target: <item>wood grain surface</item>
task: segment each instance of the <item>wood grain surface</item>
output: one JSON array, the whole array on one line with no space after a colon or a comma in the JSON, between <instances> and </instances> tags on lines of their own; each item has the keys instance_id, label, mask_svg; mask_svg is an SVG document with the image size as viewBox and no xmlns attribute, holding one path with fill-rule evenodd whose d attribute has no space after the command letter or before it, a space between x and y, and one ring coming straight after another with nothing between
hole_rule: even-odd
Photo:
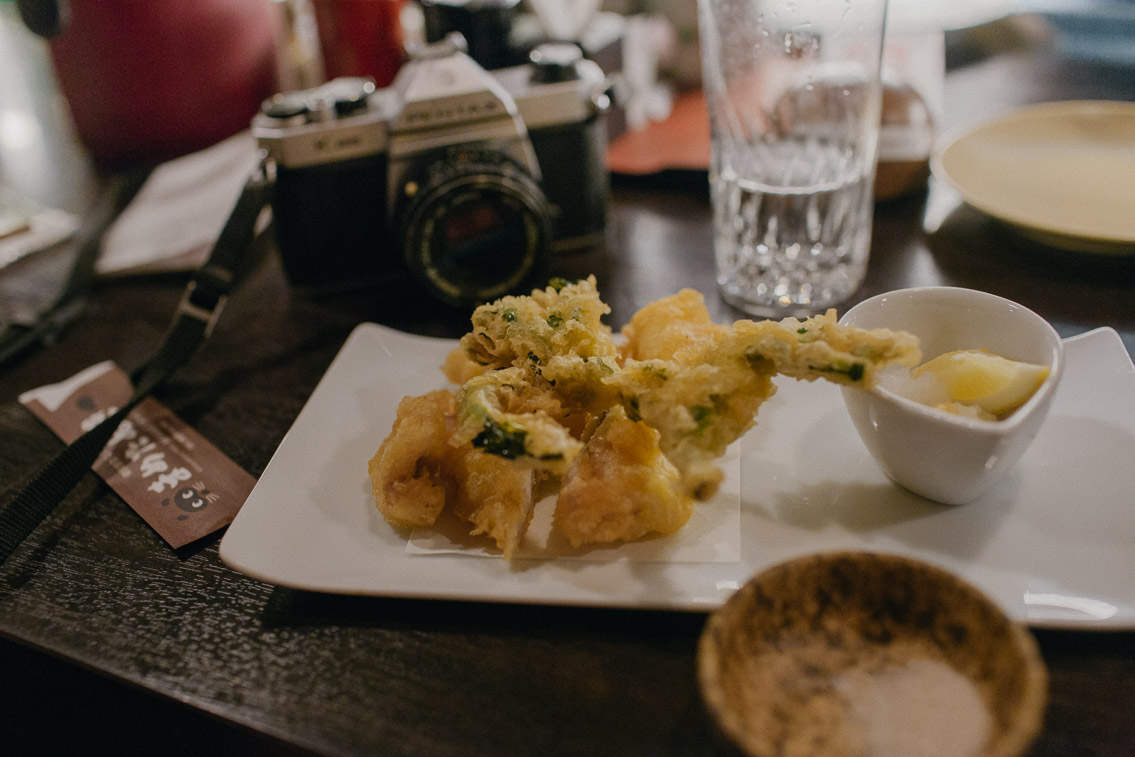
<instances>
[{"instance_id":1,"label":"wood grain surface","mask_svg":"<svg viewBox=\"0 0 1135 757\"><path fill-rule=\"evenodd\" d=\"M496 605L326 596L272 587L231 571L219 562L216 535L174 553L100 481L89 475L0 571L0 753L49 753L518 755L729 755L701 706L694 675L695 642L705 619L701 614ZM159 393L158 398L252 474L259 475L353 325L365 319L432 336L457 336L465 330L466 314L438 308L411 288L313 297L285 284L272 242L264 238L214 335ZM946 284L984 289L1020 302L1049 319L1064 336L1108 324L1119 331L1128 350L1135 353L1135 271L1128 261L1093 261L1026 243L935 187L929 192L878 206L869 277L856 299L905 285ZM568 277L596 273L617 328L642 304L687 285L703 291L719 321L739 317L715 296L707 194L702 177L668 176L615 181L606 243L595 251L557 260L554 272ZM181 276L102 281L84 317L55 343L0 374L0 493L6 502L19 482L59 448L59 442L15 400L19 394L109 358L132 370L157 346L185 282ZM1135 755L1135 633L1036 632L1051 678L1049 710L1033 755ZM950 72L946 103L958 124L1025 102L1072 97L1135 99L1131 73L1063 61L1043 50L1005 54Z\"/></svg>"}]
</instances>

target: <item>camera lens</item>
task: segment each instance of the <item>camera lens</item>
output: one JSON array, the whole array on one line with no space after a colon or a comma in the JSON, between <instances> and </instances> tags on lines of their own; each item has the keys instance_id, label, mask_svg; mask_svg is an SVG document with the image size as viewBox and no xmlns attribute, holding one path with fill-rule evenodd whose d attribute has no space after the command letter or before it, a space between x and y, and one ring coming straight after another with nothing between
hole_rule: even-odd
<instances>
[{"instance_id":1,"label":"camera lens","mask_svg":"<svg viewBox=\"0 0 1135 757\"><path fill-rule=\"evenodd\" d=\"M489 150L452 148L408 175L402 186L402 200L397 218L405 240L404 255L410 270L442 300L455 305L478 304L518 289L547 259L550 236L550 212L545 197L533 178L504 154Z\"/></svg>"}]
</instances>

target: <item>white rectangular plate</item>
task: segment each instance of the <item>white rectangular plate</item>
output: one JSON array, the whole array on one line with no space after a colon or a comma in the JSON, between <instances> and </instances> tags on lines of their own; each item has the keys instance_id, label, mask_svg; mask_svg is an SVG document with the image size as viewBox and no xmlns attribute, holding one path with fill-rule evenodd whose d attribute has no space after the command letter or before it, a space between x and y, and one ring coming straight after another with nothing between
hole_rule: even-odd
<instances>
[{"instance_id":1,"label":"white rectangular plate","mask_svg":"<svg viewBox=\"0 0 1135 757\"><path fill-rule=\"evenodd\" d=\"M390 429L399 399L446 385L438 367L455 342L410 335L365 323L354 330L293 425L221 543L220 555L229 566L268 583L307 590L362 595L503 602L696 610L713 610L757 571L788 558L830 549L861 549L910 555L954 571L987 592L1014 618L1035 626L1108 629L1135 629L1135 369L1118 335L1108 328L1066 339L1066 370L1044 427L1009 479L979 501L955 507L937 505L897 487L882 474L857 437L835 385L778 380L780 391L760 409L757 426L730 449L738 462L725 466L727 478L740 475L737 485L722 487L726 497L706 503L722 517L739 521L739 544L703 552L677 549L697 528L658 539L649 547L608 547L593 555L483 559L484 548L432 548L428 538L408 547L409 533L390 527L373 506L366 464Z\"/></svg>"}]
</instances>

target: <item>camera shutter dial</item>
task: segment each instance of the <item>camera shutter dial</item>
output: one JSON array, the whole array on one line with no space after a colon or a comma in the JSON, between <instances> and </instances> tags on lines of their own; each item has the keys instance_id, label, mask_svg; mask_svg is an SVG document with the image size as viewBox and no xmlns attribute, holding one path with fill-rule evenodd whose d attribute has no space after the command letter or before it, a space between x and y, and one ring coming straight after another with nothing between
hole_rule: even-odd
<instances>
[{"instance_id":1,"label":"camera shutter dial","mask_svg":"<svg viewBox=\"0 0 1135 757\"><path fill-rule=\"evenodd\" d=\"M583 60L582 50L573 43L546 43L536 47L530 54L530 61L533 65L531 80L534 84L548 84L579 80L581 76L577 67L578 63Z\"/></svg>"}]
</instances>

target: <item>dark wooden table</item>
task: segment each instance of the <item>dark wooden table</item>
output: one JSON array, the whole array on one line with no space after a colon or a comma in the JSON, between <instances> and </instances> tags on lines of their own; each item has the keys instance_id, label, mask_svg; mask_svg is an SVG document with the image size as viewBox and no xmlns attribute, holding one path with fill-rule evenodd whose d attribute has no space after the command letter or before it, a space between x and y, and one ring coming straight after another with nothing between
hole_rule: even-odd
<instances>
[{"instance_id":1,"label":"dark wooden table","mask_svg":"<svg viewBox=\"0 0 1135 757\"><path fill-rule=\"evenodd\" d=\"M350 753L390 755L727 754L701 705L694 675L695 643L705 618L702 614L501 605L328 596L273 587L234 572L219 562L216 536L174 553L100 481L89 475L0 570L0 753ZM159 392L161 400L255 476L262 470L354 324L367 319L421 333L455 336L464 331L464 315L440 311L411 296L310 298L285 284L271 241L262 240L253 267L204 349ZM1051 320L1064 336L1111 325L1135 353L1135 272L1127 261L1093 262L1026 243L935 187L929 192L878 206L869 278L855 299L909 285L951 284L988 290L1023 303ZM642 304L687 285L703 290L719 320L736 317L714 294L707 193L699 179L671 176L664 182L616 182L605 246L556 263L560 275L596 274L618 328ZM5 502L18 482L60 448L56 439L15 400L20 392L64 378L106 358L133 369L158 343L185 284L181 276L103 280L83 318L56 342L0 374L0 484ZM1135 755L1135 633L1036 631L1051 676L1050 705L1034 755ZM1073 98L1135 99L1133 72L1059 60L1045 49L1009 52L953 69L947 81L947 126L967 123L1025 102ZM81 206L85 197L61 172L54 184L60 203Z\"/></svg>"}]
</instances>

